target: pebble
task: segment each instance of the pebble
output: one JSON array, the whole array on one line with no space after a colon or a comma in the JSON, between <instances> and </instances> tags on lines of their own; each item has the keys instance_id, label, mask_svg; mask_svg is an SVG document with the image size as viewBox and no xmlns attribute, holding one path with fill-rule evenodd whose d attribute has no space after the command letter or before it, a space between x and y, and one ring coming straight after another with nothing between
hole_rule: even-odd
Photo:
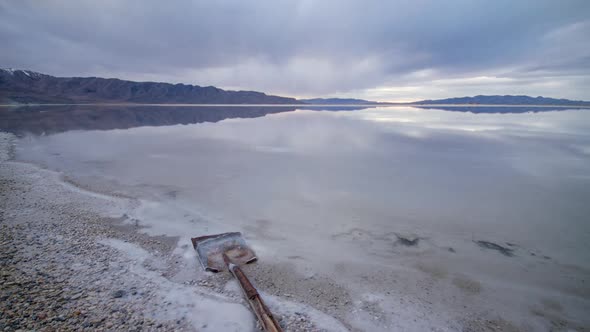
<instances>
[{"instance_id":1,"label":"pebble","mask_svg":"<svg viewBox=\"0 0 590 332\"><path fill-rule=\"evenodd\" d=\"M124 296L125 296L126 292L123 290L118 290L112 293L112 295L113 298L120 298Z\"/></svg>"}]
</instances>

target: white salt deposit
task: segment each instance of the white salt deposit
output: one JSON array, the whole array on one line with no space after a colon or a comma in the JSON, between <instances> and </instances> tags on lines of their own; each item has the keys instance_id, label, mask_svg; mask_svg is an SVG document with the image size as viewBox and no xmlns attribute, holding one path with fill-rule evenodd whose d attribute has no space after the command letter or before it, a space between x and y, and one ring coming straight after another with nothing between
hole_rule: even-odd
<instances>
[{"instance_id":1,"label":"white salt deposit","mask_svg":"<svg viewBox=\"0 0 590 332\"><path fill-rule=\"evenodd\" d=\"M254 323L252 315L247 308L242 305L234 303L232 299L226 298L222 295L209 292L204 290L196 291L194 287L189 287L171 281L163 277L157 272L146 269L143 265L146 261L155 259L145 250L135 245L116 239L106 239L100 242L116 249L135 261L127 267L130 274L150 280L157 286L158 294L161 303L168 304L166 312L160 308L153 308L154 317L164 320L170 320L174 321L186 317L198 331L249 331L254 330Z\"/></svg>"}]
</instances>

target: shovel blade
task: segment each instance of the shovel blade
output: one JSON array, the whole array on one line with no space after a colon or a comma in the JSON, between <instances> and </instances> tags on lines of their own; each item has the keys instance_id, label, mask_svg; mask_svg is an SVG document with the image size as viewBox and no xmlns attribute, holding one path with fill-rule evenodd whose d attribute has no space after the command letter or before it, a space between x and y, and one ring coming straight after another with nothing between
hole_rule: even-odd
<instances>
[{"instance_id":1,"label":"shovel blade","mask_svg":"<svg viewBox=\"0 0 590 332\"><path fill-rule=\"evenodd\" d=\"M193 246L197 253L201 266L207 271L218 272L227 268L222 255L226 254L230 262L236 265L241 265L250 263L256 260L257 258L253 250L247 245L240 232L229 232L220 234L203 236L191 238Z\"/></svg>"}]
</instances>

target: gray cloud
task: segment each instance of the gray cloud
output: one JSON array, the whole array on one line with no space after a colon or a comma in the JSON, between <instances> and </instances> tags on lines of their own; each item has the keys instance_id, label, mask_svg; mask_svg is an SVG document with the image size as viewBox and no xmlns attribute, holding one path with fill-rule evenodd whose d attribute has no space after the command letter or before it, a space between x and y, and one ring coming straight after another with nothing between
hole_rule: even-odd
<instances>
[{"instance_id":1,"label":"gray cloud","mask_svg":"<svg viewBox=\"0 0 590 332\"><path fill-rule=\"evenodd\" d=\"M475 1L467 0L445 1L335 1L176 1L172 3L160 1L0 1L0 66L30 69L61 76L88 75L188 83L238 89L254 89L295 96L337 95L379 98L383 100L402 100L472 94L507 93L545 94L551 96L589 99L590 43L590 1L578 1Z\"/></svg>"}]
</instances>

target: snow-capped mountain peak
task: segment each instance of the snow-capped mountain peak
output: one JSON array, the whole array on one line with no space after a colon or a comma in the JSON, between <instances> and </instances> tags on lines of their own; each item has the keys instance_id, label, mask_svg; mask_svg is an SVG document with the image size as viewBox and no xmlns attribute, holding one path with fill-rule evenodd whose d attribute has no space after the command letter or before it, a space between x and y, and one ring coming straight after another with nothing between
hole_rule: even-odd
<instances>
[{"instance_id":1,"label":"snow-capped mountain peak","mask_svg":"<svg viewBox=\"0 0 590 332\"><path fill-rule=\"evenodd\" d=\"M11 75L19 74L19 73L32 78L41 76L41 74L40 73L28 70L24 70L11 68L0 68L0 72L3 72L8 74Z\"/></svg>"}]
</instances>

